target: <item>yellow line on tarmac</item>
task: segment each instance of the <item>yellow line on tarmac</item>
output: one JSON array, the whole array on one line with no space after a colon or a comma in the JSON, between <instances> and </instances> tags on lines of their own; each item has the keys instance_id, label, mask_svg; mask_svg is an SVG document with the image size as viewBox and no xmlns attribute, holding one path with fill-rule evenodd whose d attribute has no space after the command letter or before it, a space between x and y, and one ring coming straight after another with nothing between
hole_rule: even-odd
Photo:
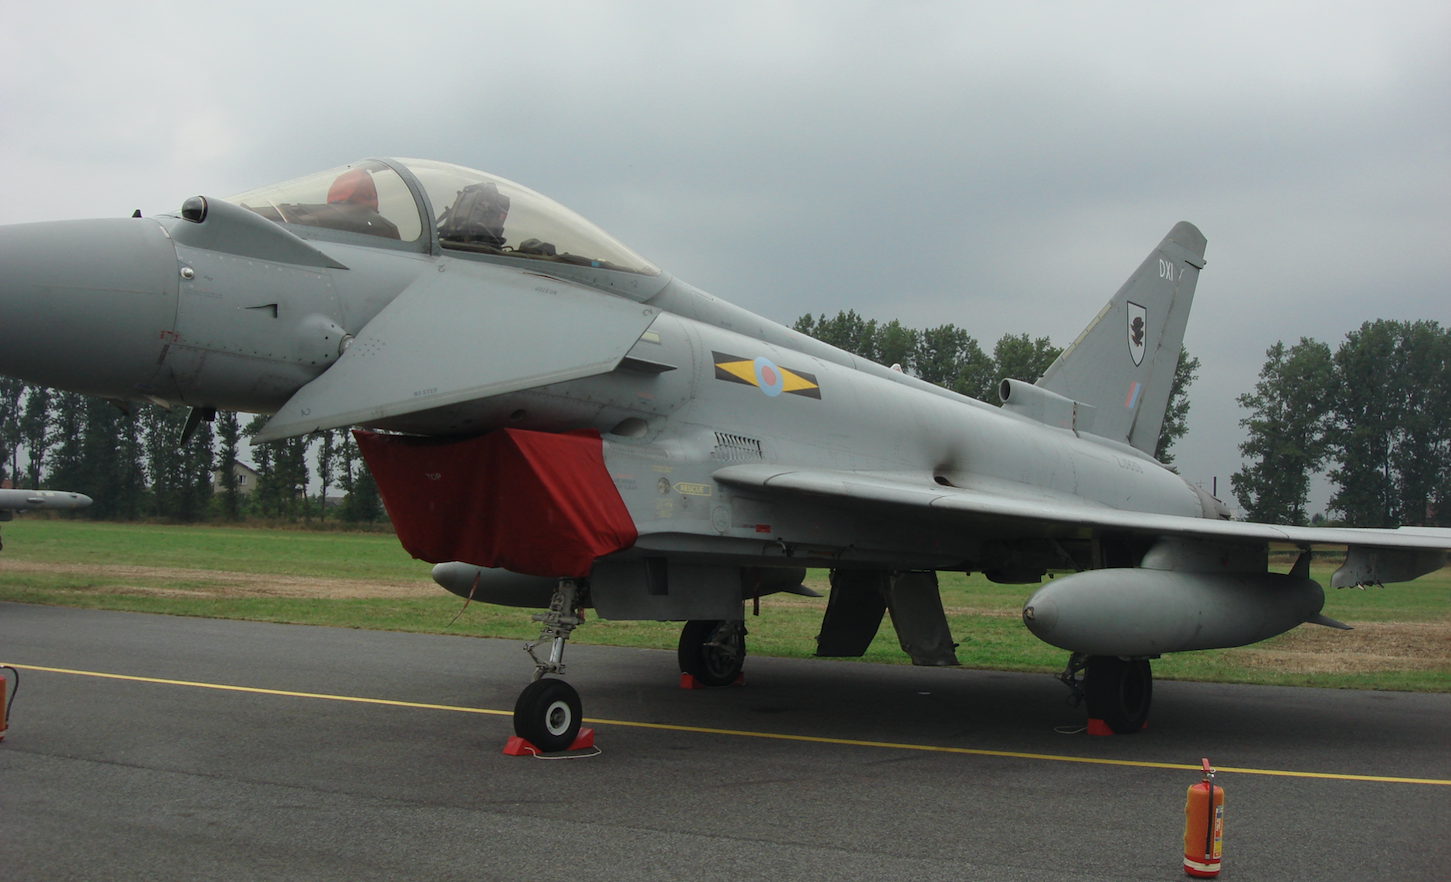
<instances>
[{"instance_id":1,"label":"yellow line on tarmac","mask_svg":"<svg viewBox=\"0 0 1451 882\"><path fill-rule=\"evenodd\" d=\"M1017 759L1173 770L1200 771L1198 765L1032 753L849 739L620 720L586 718L584 722L602 726L615 726L678 732L837 745ZM498 716L512 716L512 711L250 687L18 664L10 664L17 669L158 684L202 688L227 691ZM1216 772L1267 776L1383 783L1451 786L1451 780L1231 767L1216 767Z\"/></svg>"},{"instance_id":2,"label":"yellow line on tarmac","mask_svg":"<svg viewBox=\"0 0 1451 882\"><path fill-rule=\"evenodd\" d=\"M511 711L412 702L317 693L302 692L169 679L18 664L10 663L10 667L26 670L168 685L203 688L216 690L346 702L502 716L513 716Z\"/></svg>"}]
</instances>

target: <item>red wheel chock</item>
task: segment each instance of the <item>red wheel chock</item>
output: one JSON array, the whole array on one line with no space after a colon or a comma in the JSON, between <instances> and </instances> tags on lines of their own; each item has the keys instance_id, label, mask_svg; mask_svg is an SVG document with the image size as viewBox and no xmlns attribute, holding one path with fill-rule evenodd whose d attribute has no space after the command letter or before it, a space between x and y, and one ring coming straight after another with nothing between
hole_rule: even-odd
<instances>
[{"instance_id":1,"label":"red wheel chock","mask_svg":"<svg viewBox=\"0 0 1451 882\"><path fill-rule=\"evenodd\" d=\"M545 753L523 738L516 736L510 736L503 751L503 755L514 756L528 756L541 755ZM581 728L566 752L589 749L594 747L594 734L592 728Z\"/></svg>"},{"instance_id":2,"label":"red wheel chock","mask_svg":"<svg viewBox=\"0 0 1451 882\"><path fill-rule=\"evenodd\" d=\"M1086 734L1093 736L1112 736L1116 734L1108 725L1106 722L1100 719L1090 718L1087 721ZM1142 726L1140 731L1147 729L1147 722Z\"/></svg>"},{"instance_id":3,"label":"red wheel chock","mask_svg":"<svg viewBox=\"0 0 1451 882\"><path fill-rule=\"evenodd\" d=\"M743 671L726 687L710 687L698 680L694 675L687 673L681 673L680 686L681 689L689 690L715 688L727 688L731 686L743 686L745 681Z\"/></svg>"}]
</instances>

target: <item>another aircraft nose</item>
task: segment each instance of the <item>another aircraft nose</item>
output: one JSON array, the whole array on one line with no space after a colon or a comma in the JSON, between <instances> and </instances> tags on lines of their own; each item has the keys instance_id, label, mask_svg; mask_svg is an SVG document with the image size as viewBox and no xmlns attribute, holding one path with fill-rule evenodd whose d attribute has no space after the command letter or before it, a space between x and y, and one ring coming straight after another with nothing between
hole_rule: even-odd
<instances>
[{"instance_id":1,"label":"another aircraft nose","mask_svg":"<svg viewBox=\"0 0 1451 882\"><path fill-rule=\"evenodd\" d=\"M66 221L0 227L0 373L38 383L107 397L131 397L150 388L168 334L174 329L179 282L176 251L163 227L156 220L139 218Z\"/></svg>"}]
</instances>

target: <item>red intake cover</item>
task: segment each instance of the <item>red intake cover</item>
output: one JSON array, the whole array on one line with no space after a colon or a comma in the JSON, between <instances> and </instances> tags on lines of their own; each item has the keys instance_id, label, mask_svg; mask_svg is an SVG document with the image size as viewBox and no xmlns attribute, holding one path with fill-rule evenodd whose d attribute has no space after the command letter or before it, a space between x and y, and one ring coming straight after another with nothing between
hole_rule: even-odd
<instances>
[{"instance_id":1,"label":"red intake cover","mask_svg":"<svg viewBox=\"0 0 1451 882\"><path fill-rule=\"evenodd\" d=\"M387 435L358 430L353 432L403 546L413 557L434 563L457 561L537 576L586 577L595 558L633 546L637 538L636 528L604 464L600 434L592 430L560 434L504 429L463 441Z\"/></svg>"}]
</instances>

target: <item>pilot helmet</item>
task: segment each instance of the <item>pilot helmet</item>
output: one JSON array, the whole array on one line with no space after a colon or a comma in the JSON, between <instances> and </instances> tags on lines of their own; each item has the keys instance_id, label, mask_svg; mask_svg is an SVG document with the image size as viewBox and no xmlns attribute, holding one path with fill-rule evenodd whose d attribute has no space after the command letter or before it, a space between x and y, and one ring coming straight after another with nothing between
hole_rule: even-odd
<instances>
[{"instance_id":1,"label":"pilot helmet","mask_svg":"<svg viewBox=\"0 0 1451 882\"><path fill-rule=\"evenodd\" d=\"M365 207L375 212L378 211L379 201L376 185L370 172L364 168L354 168L338 176L330 187L327 197L327 204L346 203Z\"/></svg>"}]
</instances>

